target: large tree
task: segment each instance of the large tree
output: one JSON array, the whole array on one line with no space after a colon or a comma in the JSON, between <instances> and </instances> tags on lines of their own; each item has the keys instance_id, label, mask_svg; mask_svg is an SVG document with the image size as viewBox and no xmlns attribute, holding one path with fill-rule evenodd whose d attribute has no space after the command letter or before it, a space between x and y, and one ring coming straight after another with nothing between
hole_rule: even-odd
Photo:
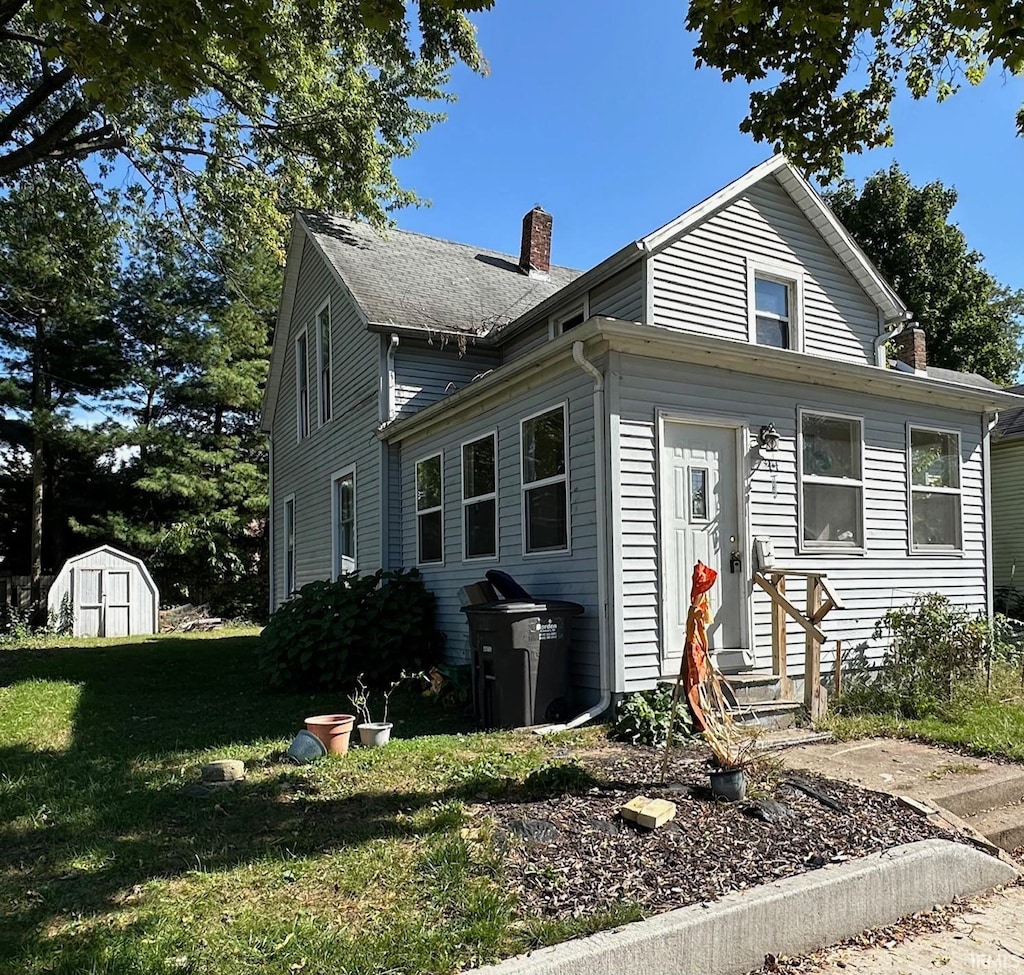
<instances>
[{"instance_id":1,"label":"large tree","mask_svg":"<svg viewBox=\"0 0 1024 975\"><path fill-rule=\"evenodd\" d=\"M969 247L962 231L950 219L957 197L956 190L936 181L917 188L896 164L866 179L859 192L853 181L844 181L825 198L875 264L909 306L927 333L929 362L934 365L979 373L999 383L1011 383L1022 365L1021 324L1024 311L1024 292L1006 289L982 266L983 256Z\"/></svg>"},{"instance_id":2,"label":"large tree","mask_svg":"<svg viewBox=\"0 0 1024 975\"><path fill-rule=\"evenodd\" d=\"M833 178L843 171L843 154L893 142L890 107L901 85L917 99L933 94L941 100L954 93L964 81L977 85L991 68L1017 74L1024 72L1024 13L1016 0L947 0L943 2L858 0L815 3L793 0L690 0L686 26L700 35L694 51L698 62L719 69L725 81L740 78L762 86L750 95L750 113L739 127L759 140L774 143L811 172ZM1024 134L1024 109L1017 116L1018 129Z\"/></svg>"},{"instance_id":3,"label":"large tree","mask_svg":"<svg viewBox=\"0 0 1024 975\"><path fill-rule=\"evenodd\" d=\"M286 212L297 206L325 206L382 221L387 210L415 199L400 187L392 171L392 160L410 153L416 136L441 117L424 106L446 98L447 70L460 59L477 71L484 67L465 11L488 8L494 0L421 0L417 6L398 0L59 0L0 0L0 180L12 180L41 162L68 163L94 158L121 182L126 166L134 181L171 209L190 204L225 233L247 239L255 231L276 245Z\"/></svg>"}]
</instances>

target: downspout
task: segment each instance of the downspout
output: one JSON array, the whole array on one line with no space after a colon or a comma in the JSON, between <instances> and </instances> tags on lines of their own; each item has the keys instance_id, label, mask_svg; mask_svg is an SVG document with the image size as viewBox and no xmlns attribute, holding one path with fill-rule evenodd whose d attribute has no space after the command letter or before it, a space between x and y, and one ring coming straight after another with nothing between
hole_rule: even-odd
<instances>
[{"instance_id":1,"label":"downspout","mask_svg":"<svg viewBox=\"0 0 1024 975\"><path fill-rule=\"evenodd\" d=\"M984 550L986 573L986 611L990 629L994 624L994 576L991 499L992 482L991 471L991 436L999 420L998 412L984 414L983 422L984 437L982 446L985 544Z\"/></svg>"},{"instance_id":2,"label":"downspout","mask_svg":"<svg viewBox=\"0 0 1024 975\"><path fill-rule=\"evenodd\" d=\"M912 312L906 312L903 318L893 321L885 322L884 325L894 324L896 326L888 331L882 330L878 336L873 340L873 349L876 366L885 368L887 364L885 359L884 346L887 342L896 337L912 325Z\"/></svg>"},{"instance_id":3,"label":"downspout","mask_svg":"<svg viewBox=\"0 0 1024 975\"><path fill-rule=\"evenodd\" d=\"M598 512L597 522L598 536L597 540L599 627L599 673L600 697L596 703L566 723L538 728L537 734L546 734L578 727L598 717L608 709L611 703L611 676L613 669L610 657L614 644L609 632L608 607L608 583L609 519ZM593 398L595 482L595 496L599 505L607 498L605 434L605 383L603 373L584 355L584 342L578 340L572 344L573 361L594 381Z\"/></svg>"},{"instance_id":4,"label":"downspout","mask_svg":"<svg viewBox=\"0 0 1024 975\"><path fill-rule=\"evenodd\" d=\"M398 335L393 333L390 337L390 341L386 353L386 375L385 379L386 387L386 411L385 422L389 422L395 418L395 376L394 359L400 340Z\"/></svg>"}]
</instances>

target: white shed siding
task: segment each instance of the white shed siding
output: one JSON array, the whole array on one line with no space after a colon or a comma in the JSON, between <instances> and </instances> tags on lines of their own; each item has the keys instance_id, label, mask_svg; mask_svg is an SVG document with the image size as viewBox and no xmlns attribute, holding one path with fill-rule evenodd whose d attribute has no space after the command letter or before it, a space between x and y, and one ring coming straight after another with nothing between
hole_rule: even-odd
<instances>
[{"instance_id":1,"label":"white shed siding","mask_svg":"<svg viewBox=\"0 0 1024 975\"><path fill-rule=\"evenodd\" d=\"M804 351L812 354L874 364L873 341L879 330L877 307L773 176L755 185L747 193L696 226L653 258L653 323L747 342L748 336L747 260L765 260L803 273L803 311Z\"/></svg>"},{"instance_id":2,"label":"white shed siding","mask_svg":"<svg viewBox=\"0 0 1024 975\"><path fill-rule=\"evenodd\" d=\"M1024 439L1015 439L1005 442L993 441L991 453L991 495L992 509L994 586L999 587L1011 587L1024 592L1024 506L1021 501L1024 490Z\"/></svg>"},{"instance_id":3,"label":"white shed siding","mask_svg":"<svg viewBox=\"0 0 1024 975\"><path fill-rule=\"evenodd\" d=\"M394 356L396 416L409 415L468 385L474 378L495 368L500 363L500 355L494 350L487 350L471 347L460 353L457 342L449 341L442 345L438 340L433 344L402 338Z\"/></svg>"},{"instance_id":4,"label":"white shed siding","mask_svg":"<svg viewBox=\"0 0 1024 975\"><path fill-rule=\"evenodd\" d=\"M830 613L823 627L831 640L842 639L847 649L872 638L875 621L889 608L909 601L917 591L940 590L962 604L983 611L986 599L981 416L832 391L821 387L771 381L637 357L623 357L619 386L621 481L622 592L625 668L625 691L647 686L658 676L660 664L660 586L657 524L657 410L743 421L755 432L764 423L773 422L782 439L777 455L779 470L774 476L760 463L757 450L749 450L744 462L752 536L767 535L773 537L777 564L826 570L848 608ZM799 406L864 417L865 554L797 553L797 490L795 442ZM961 432L964 555L908 555L907 422ZM755 643L758 667L771 666L770 603L765 593L754 591ZM797 672L802 667L803 633L793 624L790 631L789 666ZM827 668L834 644L828 644L823 657ZM743 551L749 561L751 545Z\"/></svg>"},{"instance_id":5,"label":"white shed siding","mask_svg":"<svg viewBox=\"0 0 1024 975\"><path fill-rule=\"evenodd\" d=\"M437 597L438 625L447 634L446 657L456 663L470 660L467 620L460 610L459 591L462 586L483 579L487 569L498 568L508 572L535 597L573 600L585 606L585 615L573 623L573 681L582 702L590 699L598 687L598 646L597 533L594 455L593 382L577 369L539 382L527 381L509 392L507 397L471 418L429 435L402 442L403 564L411 567L416 561L415 461L443 450L444 520L444 564L420 567L427 587ZM520 454L520 419L568 401L569 413L569 481L571 553L523 556ZM462 561L461 444L497 430L499 556L496 560Z\"/></svg>"},{"instance_id":6,"label":"white shed siding","mask_svg":"<svg viewBox=\"0 0 1024 975\"><path fill-rule=\"evenodd\" d=\"M357 569L361 572L374 572L381 564L380 445L374 433L379 422L380 336L367 332L349 295L333 276L315 248L307 240L303 250L289 334L276 339L286 342L279 397L274 419L272 459L274 492L272 518L274 541L273 604L275 608L287 597L283 590L285 548L282 537L284 500L294 494L296 526L296 586L330 577L332 569L331 476L339 471L355 467ZM316 396L315 339L309 341L309 374L311 378L310 435L299 442L296 435L295 338L301 329L313 326L315 313L328 296L332 302L333 402L332 420L318 426L319 407Z\"/></svg>"}]
</instances>

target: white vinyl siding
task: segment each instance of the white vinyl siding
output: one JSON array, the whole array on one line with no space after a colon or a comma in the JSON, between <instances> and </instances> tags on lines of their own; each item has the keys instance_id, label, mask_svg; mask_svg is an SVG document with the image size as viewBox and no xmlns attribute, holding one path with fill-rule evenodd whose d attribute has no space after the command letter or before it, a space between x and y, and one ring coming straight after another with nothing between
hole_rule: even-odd
<instances>
[{"instance_id":1,"label":"white vinyl siding","mask_svg":"<svg viewBox=\"0 0 1024 975\"><path fill-rule=\"evenodd\" d=\"M799 410L800 444L798 454L800 489L800 550L819 551L828 549L855 552L864 551L863 422L861 417Z\"/></svg>"},{"instance_id":2,"label":"white vinyl siding","mask_svg":"<svg viewBox=\"0 0 1024 975\"><path fill-rule=\"evenodd\" d=\"M417 565L444 563L444 533L443 500L444 494L443 455L439 453L419 460L416 465L416 481L415 485L417 532Z\"/></svg>"},{"instance_id":3,"label":"white vinyl siding","mask_svg":"<svg viewBox=\"0 0 1024 975\"><path fill-rule=\"evenodd\" d=\"M523 509L523 551L527 555L567 552L570 548L571 528L569 520L567 449L569 437L565 404L522 419L520 427Z\"/></svg>"},{"instance_id":4,"label":"white vinyl siding","mask_svg":"<svg viewBox=\"0 0 1024 975\"><path fill-rule=\"evenodd\" d=\"M319 421L321 425L331 419L333 390L332 381L331 307L329 298L317 312L315 324L317 347Z\"/></svg>"},{"instance_id":5,"label":"white vinyl siding","mask_svg":"<svg viewBox=\"0 0 1024 975\"><path fill-rule=\"evenodd\" d=\"M910 531L912 552L939 551L958 553L961 548L961 508L960 437L957 431L939 430L921 426L908 425L908 469L910 473Z\"/></svg>"},{"instance_id":6,"label":"white vinyl siding","mask_svg":"<svg viewBox=\"0 0 1024 975\"><path fill-rule=\"evenodd\" d=\"M462 530L463 560L493 559L497 557L497 508L496 433L491 434L463 444L461 453L462 459L462 503L463 509Z\"/></svg>"},{"instance_id":7,"label":"white vinyl siding","mask_svg":"<svg viewBox=\"0 0 1024 975\"><path fill-rule=\"evenodd\" d=\"M332 550L332 577L336 578L343 573L353 572L356 566L355 473L354 469L348 469L333 475L331 482Z\"/></svg>"}]
</instances>

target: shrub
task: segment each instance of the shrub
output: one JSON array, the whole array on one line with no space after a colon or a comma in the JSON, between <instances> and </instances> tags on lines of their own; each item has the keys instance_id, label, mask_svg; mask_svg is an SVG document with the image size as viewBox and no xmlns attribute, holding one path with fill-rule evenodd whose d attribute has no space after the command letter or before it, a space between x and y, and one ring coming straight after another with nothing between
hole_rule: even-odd
<instances>
[{"instance_id":1,"label":"shrub","mask_svg":"<svg viewBox=\"0 0 1024 975\"><path fill-rule=\"evenodd\" d=\"M891 711L910 718L925 716L952 702L955 691L965 683L971 683L980 676L991 650L992 634L987 618L955 605L945 595L932 592L917 595L912 603L889 611L875 625L875 639L889 637L890 641L875 681L858 695L864 706Z\"/></svg>"},{"instance_id":2,"label":"shrub","mask_svg":"<svg viewBox=\"0 0 1024 975\"><path fill-rule=\"evenodd\" d=\"M655 689L636 692L625 697L618 705L616 711L616 722L612 730L612 737L635 744L660 745L667 741L674 684L660 682ZM692 720L685 700L681 696L677 706L673 737L684 737L692 734Z\"/></svg>"},{"instance_id":3,"label":"shrub","mask_svg":"<svg viewBox=\"0 0 1024 975\"><path fill-rule=\"evenodd\" d=\"M355 573L345 574L335 581L311 582L273 614L261 638L261 664L272 687L302 690L324 690L349 688L361 674L370 687L382 688L397 680L403 672L427 670L439 660L443 637L434 628L434 596L425 589L418 570L399 570L362 576Z\"/></svg>"}]
</instances>

